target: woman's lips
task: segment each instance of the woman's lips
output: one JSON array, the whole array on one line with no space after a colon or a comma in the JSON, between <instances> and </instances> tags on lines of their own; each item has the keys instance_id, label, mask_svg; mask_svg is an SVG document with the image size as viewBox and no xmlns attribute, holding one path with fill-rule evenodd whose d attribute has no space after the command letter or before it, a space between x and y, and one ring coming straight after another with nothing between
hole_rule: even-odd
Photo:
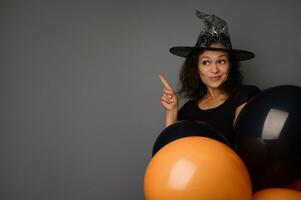
<instances>
[{"instance_id":1,"label":"woman's lips","mask_svg":"<svg viewBox=\"0 0 301 200\"><path fill-rule=\"evenodd\" d=\"M214 76L210 77L209 76L210 80L216 81L220 79L221 78L221 74L220 76Z\"/></svg>"}]
</instances>

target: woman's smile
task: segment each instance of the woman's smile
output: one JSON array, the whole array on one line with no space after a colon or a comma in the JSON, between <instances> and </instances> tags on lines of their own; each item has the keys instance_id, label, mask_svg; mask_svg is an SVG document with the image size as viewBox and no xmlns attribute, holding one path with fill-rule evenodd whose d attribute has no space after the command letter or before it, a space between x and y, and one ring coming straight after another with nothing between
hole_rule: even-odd
<instances>
[{"instance_id":1,"label":"woman's smile","mask_svg":"<svg viewBox=\"0 0 301 200\"><path fill-rule=\"evenodd\" d=\"M219 76L214 76L208 78L213 81L217 81L221 79L222 75L217 75Z\"/></svg>"}]
</instances>

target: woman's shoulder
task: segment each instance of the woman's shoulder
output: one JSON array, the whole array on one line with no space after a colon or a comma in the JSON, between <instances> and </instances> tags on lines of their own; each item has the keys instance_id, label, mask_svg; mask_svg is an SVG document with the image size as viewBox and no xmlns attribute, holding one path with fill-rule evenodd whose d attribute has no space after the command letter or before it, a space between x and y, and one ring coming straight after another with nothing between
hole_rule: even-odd
<instances>
[{"instance_id":1,"label":"woman's shoulder","mask_svg":"<svg viewBox=\"0 0 301 200\"><path fill-rule=\"evenodd\" d=\"M184 110L193 108L195 105L196 100L188 99L190 100L188 100L181 106L181 110Z\"/></svg>"},{"instance_id":2,"label":"woman's shoulder","mask_svg":"<svg viewBox=\"0 0 301 200\"><path fill-rule=\"evenodd\" d=\"M238 93L240 93L242 96L242 94L247 95L251 95L255 94L255 95L260 93L261 91L257 86L253 85L243 85L239 88Z\"/></svg>"},{"instance_id":3,"label":"woman's shoulder","mask_svg":"<svg viewBox=\"0 0 301 200\"><path fill-rule=\"evenodd\" d=\"M189 115L193 113L197 110L196 107L196 100L187 100L181 107L178 112L178 120L181 120L187 118L188 113Z\"/></svg>"},{"instance_id":4,"label":"woman's shoulder","mask_svg":"<svg viewBox=\"0 0 301 200\"><path fill-rule=\"evenodd\" d=\"M257 86L253 85L243 85L233 94L233 98L238 105L242 104L250 100L254 97L261 93L261 91Z\"/></svg>"}]
</instances>

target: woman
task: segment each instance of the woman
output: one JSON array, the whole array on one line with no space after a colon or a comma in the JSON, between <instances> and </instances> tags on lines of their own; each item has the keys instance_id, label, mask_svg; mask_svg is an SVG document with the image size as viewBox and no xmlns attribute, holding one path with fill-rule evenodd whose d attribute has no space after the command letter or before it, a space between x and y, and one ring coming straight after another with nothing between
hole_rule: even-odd
<instances>
[{"instance_id":1,"label":"woman","mask_svg":"<svg viewBox=\"0 0 301 200\"><path fill-rule=\"evenodd\" d=\"M248 60L254 57L254 54L248 51L232 49L230 38L228 31L226 22L220 18L214 15L210 15L197 11L196 15L205 24L204 29L200 34L197 42L194 47L186 47L180 46L171 48L170 52L178 56L186 57L180 75L180 79L182 86L179 93L191 99L184 104L179 111L178 98L176 93L165 78L161 74L159 77L164 86L161 98L161 103L166 112L166 118L165 125L168 126L174 123L178 120L199 120L204 121L212 125L227 138L231 145L233 142L233 135L232 131L233 125L237 116L245 104L261 91L255 86L242 86L242 76L239 70L239 61Z\"/></svg>"}]
</instances>

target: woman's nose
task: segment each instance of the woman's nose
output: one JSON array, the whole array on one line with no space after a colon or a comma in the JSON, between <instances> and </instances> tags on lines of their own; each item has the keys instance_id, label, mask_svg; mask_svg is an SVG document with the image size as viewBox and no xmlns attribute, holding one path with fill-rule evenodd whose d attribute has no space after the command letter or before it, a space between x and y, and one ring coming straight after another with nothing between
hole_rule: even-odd
<instances>
[{"instance_id":1,"label":"woman's nose","mask_svg":"<svg viewBox=\"0 0 301 200\"><path fill-rule=\"evenodd\" d=\"M212 65L212 71L213 73L217 73L219 70L217 64L216 63Z\"/></svg>"}]
</instances>

